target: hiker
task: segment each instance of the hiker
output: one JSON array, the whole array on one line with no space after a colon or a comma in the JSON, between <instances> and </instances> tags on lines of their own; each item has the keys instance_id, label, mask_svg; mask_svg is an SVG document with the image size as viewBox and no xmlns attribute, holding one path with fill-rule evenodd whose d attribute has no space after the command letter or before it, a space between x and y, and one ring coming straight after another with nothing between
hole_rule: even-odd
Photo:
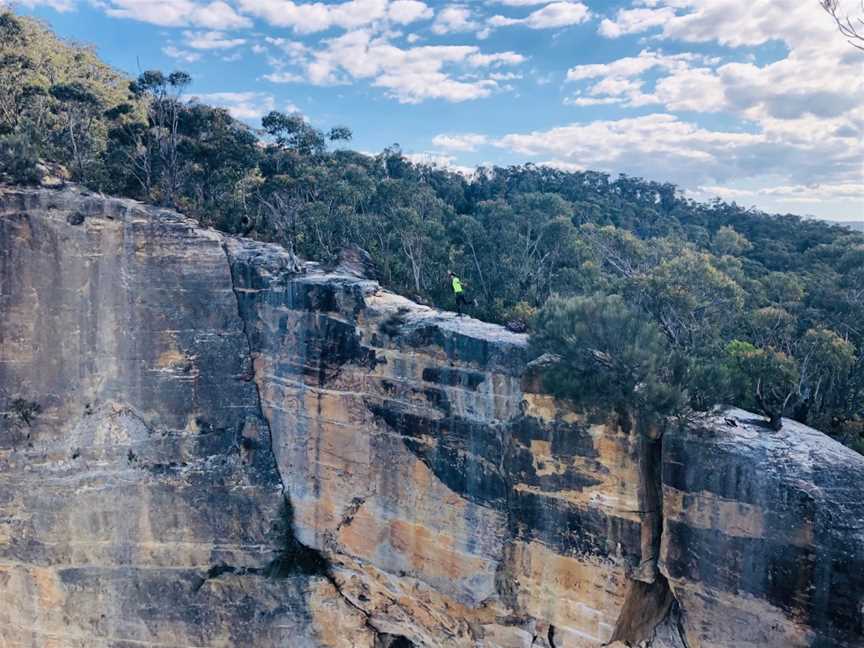
<instances>
[{"instance_id":1,"label":"hiker","mask_svg":"<svg viewBox=\"0 0 864 648\"><path fill-rule=\"evenodd\" d=\"M462 307L469 305L469 303L464 294L464 290L460 279L453 272L448 270L448 277L450 278L452 289L456 299L456 304L458 315L463 316Z\"/></svg>"}]
</instances>

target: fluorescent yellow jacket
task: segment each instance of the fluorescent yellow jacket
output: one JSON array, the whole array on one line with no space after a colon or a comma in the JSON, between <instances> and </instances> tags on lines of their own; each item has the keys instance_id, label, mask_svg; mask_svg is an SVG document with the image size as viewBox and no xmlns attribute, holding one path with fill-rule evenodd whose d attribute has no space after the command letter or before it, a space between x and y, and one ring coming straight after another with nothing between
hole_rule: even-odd
<instances>
[{"instance_id":1,"label":"fluorescent yellow jacket","mask_svg":"<svg viewBox=\"0 0 864 648\"><path fill-rule=\"evenodd\" d=\"M460 280L458 277L454 276L452 279L452 287L454 294L460 294L464 291Z\"/></svg>"}]
</instances>

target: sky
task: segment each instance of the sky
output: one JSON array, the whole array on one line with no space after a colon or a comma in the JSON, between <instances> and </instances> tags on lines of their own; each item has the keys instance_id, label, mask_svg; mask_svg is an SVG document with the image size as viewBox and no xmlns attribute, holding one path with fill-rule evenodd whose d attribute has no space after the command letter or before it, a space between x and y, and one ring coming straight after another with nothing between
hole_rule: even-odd
<instances>
[{"instance_id":1,"label":"sky","mask_svg":"<svg viewBox=\"0 0 864 648\"><path fill-rule=\"evenodd\" d=\"M267 111L299 112L320 129L345 124L354 130L353 149L375 153L396 142L409 157L469 172L478 165L536 163L572 170L592 169L677 184L699 201L716 197L772 212L788 212L836 220L864 220L864 53L847 42L816 0L495 0L327 0L22 0L11 4L16 11L46 20L59 35L93 45L106 61L133 76L146 69L185 70L194 78L188 96L228 108L233 115L256 127ZM841 13L861 16L860 0L841 0Z\"/></svg>"}]
</instances>

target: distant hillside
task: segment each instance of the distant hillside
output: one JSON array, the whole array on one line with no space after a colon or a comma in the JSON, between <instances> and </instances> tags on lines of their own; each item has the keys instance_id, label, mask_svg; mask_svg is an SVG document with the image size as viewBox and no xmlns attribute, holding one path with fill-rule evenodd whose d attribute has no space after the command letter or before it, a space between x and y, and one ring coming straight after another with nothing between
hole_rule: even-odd
<instances>
[{"instance_id":1,"label":"distant hillside","mask_svg":"<svg viewBox=\"0 0 864 648\"><path fill-rule=\"evenodd\" d=\"M830 432L848 444L864 446L860 423L864 416L864 236L848 229L790 215L770 215L721 202L701 203L689 200L672 184L589 171L571 173L532 164L483 170L471 178L407 160L396 145L374 156L328 147L352 139L348 127L317 130L297 115L270 112L258 132L233 119L225 110L184 100L191 78L182 72L147 71L132 81L98 60L90 48L63 42L38 22L6 13L0 22L0 181L38 182L46 161L65 166L74 180L99 191L177 208L208 226L280 244L306 258L332 263L346 246L357 245L369 252L386 287L441 307L456 307L448 269L461 276L473 316L523 329L534 327L539 346L547 344L570 363L560 375L562 394L579 394L586 407L624 407L627 397L665 413L730 401L776 419L781 413Z\"/></svg>"},{"instance_id":2,"label":"distant hillside","mask_svg":"<svg viewBox=\"0 0 864 648\"><path fill-rule=\"evenodd\" d=\"M829 223L850 229L855 231L859 231L864 232L864 221L828 221Z\"/></svg>"}]
</instances>

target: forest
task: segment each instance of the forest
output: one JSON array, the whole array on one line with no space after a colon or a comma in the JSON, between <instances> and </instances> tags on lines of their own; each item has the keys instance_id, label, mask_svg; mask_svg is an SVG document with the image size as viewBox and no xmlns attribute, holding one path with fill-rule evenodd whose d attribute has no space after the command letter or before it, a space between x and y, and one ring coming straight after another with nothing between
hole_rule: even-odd
<instances>
[{"instance_id":1,"label":"forest","mask_svg":"<svg viewBox=\"0 0 864 648\"><path fill-rule=\"evenodd\" d=\"M570 172L534 165L482 168L469 177L434 166L411 163L396 144L373 156L350 151L351 129L338 125L320 131L298 114L269 113L258 130L232 118L226 110L188 100L192 79L184 72L145 71L133 80L102 62L90 47L62 41L38 21L8 13L0 14L0 182L26 184L60 176L97 191L174 208L217 230L281 244L302 257L332 264L345 246L356 245L371 253L384 286L426 304L454 308L446 271L459 274L474 305L469 315L530 333L535 355L549 354L548 387L590 410L629 415L646 424L686 417L725 402L765 415L767 431L787 416L820 429L864 453L864 234L797 216L768 214L721 201L695 202L672 184L597 172Z\"/></svg>"}]
</instances>

